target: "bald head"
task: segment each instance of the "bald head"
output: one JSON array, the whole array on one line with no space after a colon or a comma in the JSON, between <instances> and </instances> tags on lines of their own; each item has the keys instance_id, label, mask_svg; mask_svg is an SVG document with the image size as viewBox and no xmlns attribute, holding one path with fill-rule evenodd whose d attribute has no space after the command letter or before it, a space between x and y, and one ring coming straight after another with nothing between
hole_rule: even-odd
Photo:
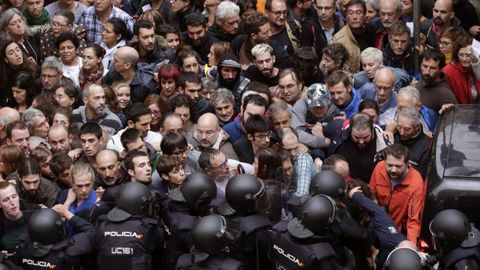
<instances>
[{"instance_id":1,"label":"bald head","mask_svg":"<svg viewBox=\"0 0 480 270\"><path fill-rule=\"evenodd\" d=\"M7 126L9 123L20 120L20 116L17 110L14 109L9 107L4 107L0 109L0 125Z\"/></svg>"},{"instance_id":2,"label":"bald head","mask_svg":"<svg viewBox=\"0 0 480 270\"><path fill-rule=\"evenodd\" d=\"M51 147L52 152L57 153L61 152L64 153L68 153L71 149L69 134L66 128L62 125L57 124L51 127L48 132L48 141Z\"/></svg>"},{"instance_id":3,"label":"bald head","mask_svg":"<svg viewBox=\"0 0 480 270\"><path fill-rule=\"evenodd\" d=\"M433 22L438 26L447 27L451 25L451 22L455 14L453 8L453 4L452 0L438 0L434 3L433 14Z\"/></svg>"},{"instance_id":4,"label":"bald head","mask_svg":"<svg viewBox=\"0 0 480 270\"><path fill-rule=\"evenodd\" d=\"M114 185L120 177L119 171L120 167L118 159L118 155L114 151L106 149L99 152L96 156L96 169L104 183L109 186Z\"/></svg>"},{"instance_id":5,"label":"bald head","mask_svg":"<svg viewBox=\"0 0 480 270\"><path fill-rule=\"evenodd\" d=\"M138 52L134 48L127 46L122 46L124 47L120 47L115 54L115 55L120 61L131 64L135 66L138 62L139 60L139 56Z\"/></svg>"},{"instance_id":6,"label":"bald head","mask_svg":"<svg viewBox=\"0 0 480 270\"><path fill-rule=\"evenodd\" d=\"M198 119L195 132L195 139L199 142L202 147L208 148L213 146L217 142L218 138L221 128L220 128L218 119L215 114L209 113L205 113Z\"/></svg>"},{"instance_id":7,"label":"bald head","mask_svg":"<svg viewBox=\"0 0 480 270\"><path fill-rule=\"evenodd\" d=\"M401 0L380 0L379 3L379 16L381 21L383 25L386 29L389 29L391 25L397 21L400 17L403 6Z\"/></svg>"},{"instance_id":8,"label":"bald head","mask_svg":"<svg viewBox=\"0 0 480 270\"><path fill-rule=\"evenodd\" d=\"M395 76L391 68L387 67L385 67L378 70L375 75L374 80L376 95L377 100L379 104L380 105L387 101L392 96L393 92L393 88L395 80Z\"/></svg>"}]
</instances>

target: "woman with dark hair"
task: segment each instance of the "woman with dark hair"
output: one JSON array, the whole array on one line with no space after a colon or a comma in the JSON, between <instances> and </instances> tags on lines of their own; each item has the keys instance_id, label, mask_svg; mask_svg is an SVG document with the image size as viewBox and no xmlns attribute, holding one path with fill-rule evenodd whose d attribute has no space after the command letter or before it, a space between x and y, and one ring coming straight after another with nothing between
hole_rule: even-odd
<instances>
[{"instance_id":1,"label":"woman with dark hair","mask_svg":"<svg viewBox=\"0 0 480 270\"><path fill-rule=\"evenodd\" d=\"M208 58L208 62L206 66L205 67L205 75L211 77L215 78L218 74L218 70L217 66L219 65L219 60L223 58L224 55L228 52L232 52L231 48L230 43L226 42L214 42L210 48L210 52L207 56Z\"/></svg>"},{"instance_id":2,"label":"woman with dark hair","mask_svg":"<svg viewBox=\"0 0 480 270\"><path fill-rule=\"evenodd\" d=\"M0 35L1 39L5 39L9 38L21 45L20 47L24 53L29 57L24 60L35 64L41 65L41 59L40 48L38 43L29 32L30 31L27 27L26 19L23 15L20 10L16 8L6 10L1 16L0 19Z\"/></svg>"},{"instance_id":3,"label":"woman with dark hair","mask_svg":"<svg viewBox=\"0 0 480 270\"><path fill-rule=\"evenodd\" d=\"M101 84L102 79L105 72L102 62L104 56L106 52L104 48L97 44L90 44L84 49L83 56L83 65L80 72L79 77L80 88L84 89L86 87L91 84Z\"/></svg>"},{"instance_id":4,"label":"woman with dark hair","mask_svg":"<svg viewBox=\"0 0 480 270\"><path fill-rule=\"evenodd\" d=\"M20 113L22 113L31 106L33 100L36 95L36 90L35 92L33 81L33 77L27 72L22 71L18 73L18 74L11 89L14 100L16 104L14 108Z\"/></svg>"},{"instance_id":5,"label":"woman with dark hair","mask_svg":"<svg viewBox=\"0 0 480 270\"><path fill-rule=\"evenodd\" d=\"M118 48L126 45L126 41L130 40L132 37L132 33L128 29L124 21L118 18L113 17L107 20L103 27L102 36L102 42L100 45L104 48L106 52L102 60L103 65L104 69L109 70L111 67L114 55Z\"/></svg>"},{"instance_id":6,"label":"woman with dark hair","mask_svg":"<svg viewBox=\"0 0 480 270\"><path fill-rule=\"evenodd\" d=\"M282 170L282 162L280 158L277 153L273 150L269 148L265 149L259 149L255 155L254 164L253 163L254 169L254 175L263 180L270 180L274 179L281 174Z\"/></svg>"},{"instance_id":7,"label":"woman with dark hair","mask_svg":"<svg viewBox=\"0 0 480 270\"><path fill-rule=\"evenodd\" d=\"M159 34L165 38L167 45L176 55L180 50L181 44L180 33L178 29L170 25L166 24L167 25L162 25L159 30Z\"/></svg>"},{"instance_id":8,"label":"woman with dark hair","mask_svg":"<svg viewBox=\"0 0 480 270\"><path fill-rule=\"evenodd\" d=\"M79 76L80 70L82 66L83 60L80 56L77 55L80 43L77 37L73 33L67 32L61 34L56 41L56 47L62 63L62 68L63 76L69 78L73 81L76 86L79 86Z\"/></svg>"},{"instance_id":9,"label":"woman with dark hair","mask_svg":"<svg viewBox=\"0 0 480 270\"><path fill-rule=\"evenodd\" d=\"M178 59L179 63L178 65L183 72L191 72L196 73L202 75L203 73L203 66L200 65L201 59L198 53L192 49L183 49L185 50L181 50L178 54Z\"/></svg>"},{"instance_id":10,"label":"woman with dark hair","mask_svg":"<svg viewBox=\"0 0 480 270\"><path fill-rule=\"evenodd\" d=\"M51 119L50 126L56 125L60 125L64 126L68 131L70 127L70 125L73 121L72 114L72 110L68 108L62 107L57 107L55 110Z\"/></svg>"},{"instance_id":11,"label":"woman with dark hair","mask_svg":"<svg viewBox=\"0 0 480 270\"><path fill-rule=\"evenodd\" d=\"M0 61L0 89L3 89L2 94L0 94L0 106L14 106L15 103L13 99L12 92L8 91L15 83L18 74L23 71L31 75L32 79L37 77L37 67L34 63L27 60L28 58L26 54L21 50L20 45L8 37L0 42L0 54L4 61Z\"/></svg>"},{"instance_id":12,"label":"woman with dark hair","mask_svg":"<svg viewBox=\"0 0 480 270\"><path fill-rule=\"evenodd\" d=\"M448 64L452 61L453 55L454 46L454 42L461 37L466 35L465 31L460 27L450 27L443 31L439 39L438 45L440 50L445 57L445 63Z\"/></svg>"},{"instance_id":13,"label":"woman with dark hair","mask_svg":"<svg viewBox=\"0 0 480 270\"><path fill-rule=\"evenodd\" d=\"M52 89L54 94L53 96L58 106L66 108L73 109L78 108L81 104L81 96L80 89L76 86L72 84L68 84L64 85L60 85L58 86L54 89Z\"/></svg>"}]
</instances>

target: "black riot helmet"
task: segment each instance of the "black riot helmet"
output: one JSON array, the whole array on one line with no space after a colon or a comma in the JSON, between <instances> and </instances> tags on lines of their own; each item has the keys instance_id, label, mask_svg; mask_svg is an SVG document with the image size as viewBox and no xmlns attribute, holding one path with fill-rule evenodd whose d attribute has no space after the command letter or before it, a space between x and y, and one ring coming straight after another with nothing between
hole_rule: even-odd
<instances>
[{"instance_id":1,"label":"black riot helmet","mask_svg":"<svg viewBox=\"0 0 480 270\"><path fill-rule=\"evenodd\" d=\"M116 201L116 207L109 212L107 216L110 221L118 222L123 221L131 217L132 215L137 216L143 216L147 215L153 199L153 195L146 185L136 182L130 182L122 186L118 194Z\"/></svg>"},{"instance_id":2,"label":"black riot helmet","mask_svg":"<svg viewBox=\"0 0 480 270\"><path fill-rule=\"evenodd\" d=\"M215 184L206 174L200 173L193 173L186 178L183 183L180 187L180 190L186 202L192 206L198 205L204 202L208 204L216 197L217 188Z\"/></svg>"},{"instance_id":3,"label":"black riot helmet","mask_svg":"<svg viewBox=\"0 0 480 270\"><path fill-rule=\"evenodd\" d=\"M242 213L248 213L255 212L264 208L268 208L268 198L265 193L265 187L263 182L254 175L244 174L240 174L233 176L229 181L226 186L225 193L225 199L229 206L237 212Z\"/></svg>"},{"instance_id":4,"label":"black riot helmet","mask_svg":"<svg viewBox=\"0 0 480 270\"><path fill-rule=\"evenodd\" d=\"M215 254L220 252L221 240L225 233L227 224L226 220L223 216L219 215L211 215L200 218L197 222L193 227L191 232L193 244L196 252L202 252L208 254Z\"/></svg>"},{"instance_id":5,"label":"black riot helmet","mask_svg":"<svg viewBox=\"0 0 480 270\"><path fill-rule=\"evenodd\" d=\"M460 246L467 247L477 245L480 237L478 230L471 225L467 217L461 212L455 209L448 209L440 212L436 215L430 223L429 227L435 249L438 251L447 252Z\"/></svg>"},{"instance_id":6,"label":"black riot helmet","mask_svg":"<svg viewBox=\"0 0 480 270\"><path fill-rule=\"evenodd\" d=\"M413 249L406 247L401 247L393 250L388 256L385 262L384 267L385 270L420 270L425 269L425 263L423 259L418 252Z\"/></svg>"},{"instance_id":7,"label":"black riot helmet","mask_svg":"<svg viewBox=\"0 0 480 270\"><path fill-rule=\"evenodd\" d=\"M33 213L28 222L28 228L29 234L31 241L46 245L53 244L59 242L65 238L66 234L64 223L61 216L55 211L51 209L45 208Z\"/></svg>"},{"instance_id":8,"label":"black riot helmet","mask_svg":"<svg viewBox=\"0 0 480 270\"><path fill-rule=\"evenodd\" d=\"M310 188L310 194L314 195L321 194L326 195L336 200L340 199L344 195L346 187L346 184L344 179L341 175L336 172L332 170L324 170L315 175L312 180Z\"/></svg>"},{"instance_id":9,"label":"black riot helmet","mask_svg":"<svg viewBox=\"0 0 480 270\"><path fill-rule=\"evenodd\" d=\"M316 195L309 198L300 205L299 212L299 216L291 220L288 224L288 230L290 234L297 238L303 239L311 237L315 235L321 235L325 234L330 224L332 224L335 220L337 208L333 199L325 195Z\"/></svg>"}]
</instances>

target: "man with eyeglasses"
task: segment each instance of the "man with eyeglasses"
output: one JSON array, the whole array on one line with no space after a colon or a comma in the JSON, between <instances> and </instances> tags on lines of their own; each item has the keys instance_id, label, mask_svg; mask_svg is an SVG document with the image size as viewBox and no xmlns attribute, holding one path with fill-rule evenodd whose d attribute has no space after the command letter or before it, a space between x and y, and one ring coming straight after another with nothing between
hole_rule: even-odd
<instances>
[{"instance_id":1,"label":"man with eyeglasses","mask_svg":"<svg viewBox=\"0 0 480 270\"><path fill-rule=\"evenodd\" d=\"M265 149L269 148L270 144L271 134L270 122L264 116L260 115L251 115L248 119L243 126L246 132L246 137L242 138L235 142L233 146L239 158L239 161L251 164L255 163L254 162L256 152L261 149Z\"/></svg>"},{"instance_id":2,"label":"man with eyeglasses","mask_svg":"<svg viewBox=\"0 0 480 270\"><path fill-rule=\"evenodd\" d=\"M229 159L233 159L237 160L239 159L232 145L228 140L229 135L220 127L218 118L212 113L206 113L199 117L197 124L196 124L194 129L193 136L186 139L194 146L194 148L200 151L204 149L209 148L217 149L223 152Z\"/></svg>"},{"instance_id":3,"label":"man with eyeglasses","mask_svg":"<svg viewBox=\"0 0 480 270\"><path fill-rule=\"evenodd\" d=\"M429 153L430 143L431 139L422 131L422 121L420 113L414 108L404 108L397 113L396 128L397 132L394 136L395 142L403 145L408 148L410 153L409 158L409 163L419 171L423 178L425 178L427 174L427 169L430 158Z\"/></svg>"},{"instance_id":4,"label":"man with eyeglasses","mask_svg":"<svg viewBox=\"0 0 480 270\"><path fill-rule=\"evenodd\" d=\"M42 94L48 93L59 84L73 84L72 80L63 76L62 68L62 64L57 57L51 56L44 59L42 63L40 76L42 88Z\"/></svg>"},{"instance_id":5,"label":"man with eyeglasses","mask_svg":"<svg viewBox=\"0 0 480 270\"><path fill-rule=\"evenodd\" d=\"M388 109L396 107L396 95L394 91L395 76L391 67L385 67L378 70L375 74L374 79L374 83L362 88L360 92L363 99L372 99L378 102L380 115L384 114Z\"/></svg>"},{"instance_id":6,"label":"man with eyeglasses","mask_svg":"<svg viewBox=\"0 0 480 270\"><path fill-rule=\"evenodd\" d=\"M266 43L256 44L252 49L251 52L254 58L254 65L251 65L245 72L245 77L251 81L256 81L264 84L270 87L274 86L278 84L278 80L279 68L275 67L276 59L271 46Z\"/></svg>"},{"instance_id":7,"label":"man with eyeglasses","mask_svg":"<svg viewBox=\"0 0 480 270\"><path fill-rule=\"evenodd\" d=\"M300 24L297 25L295 22L286 22L294 20L289 17L289 11L285 0L267 0L265 3L265 9L269 20L270 28L272 34L271 39L275 41L283 47L289 55L293 55L295 51L299 48L300 34ZM292 24L294 28L292 30Z\"/></svg>"},{"instance_id":8,"label":"man with eyeglasses","mask_svg":"<svg viewBox=\"0 0 480 270\"><path fill-rule=\"evenodd\" d=\"M349 70L353 73L360 71L361 63L360 52L373 45L368 34L365 27L366 5L363 0L352 0L347 3L346 14L347 24L337 33L333 36L332 42L340 43L347 49L350 54L346 64Z\"/></svg>"},{"instance_id":9,"label":"man with eyeglasses","mask_svg":"<svg viewBox=\"0 0 480 270\"><path fill-rule=\"evenodd\" d=\"M310 46L314 47L318 57L322 57L322 49L332 42L333 36L344 26L344 22L339 16L335 14L335 0L315 0L313 4L316 12L315 11L308 20L302 24L302 33L301 46Z\"/></svg>"}]
</instances>

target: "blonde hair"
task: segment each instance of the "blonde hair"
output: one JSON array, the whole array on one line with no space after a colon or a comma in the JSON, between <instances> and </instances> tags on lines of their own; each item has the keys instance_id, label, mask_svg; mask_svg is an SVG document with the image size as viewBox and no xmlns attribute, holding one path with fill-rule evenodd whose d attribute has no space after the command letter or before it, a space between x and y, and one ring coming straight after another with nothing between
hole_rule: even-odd
<instances>
[{"instance_id":1,"label":"blonde hair","mask_svg":"<svg viewBox=\"0 0 480 270\"><path fill-rule=\"evenodd\" d=\"M273 48L269 45L266 43L261 43L254 46L251 51L253 57L254 55L255 59L256 57L264 54L268 52L269 53L273 56Z\"/></svg>"},{"instance_id":2,"label":"blonde hair","mask_svg":"<svg viewBox=\"0 0 480 270\"><path fill-rule=\"evenodd\" d=\"M92 181L93 184L94 180L94 173L92 168L90 164L83 162L77 162L76 164L75 162L72 171L72 183L74 183L75 179L84 175L89 175Z\"/></svg>"}]
</instances>

